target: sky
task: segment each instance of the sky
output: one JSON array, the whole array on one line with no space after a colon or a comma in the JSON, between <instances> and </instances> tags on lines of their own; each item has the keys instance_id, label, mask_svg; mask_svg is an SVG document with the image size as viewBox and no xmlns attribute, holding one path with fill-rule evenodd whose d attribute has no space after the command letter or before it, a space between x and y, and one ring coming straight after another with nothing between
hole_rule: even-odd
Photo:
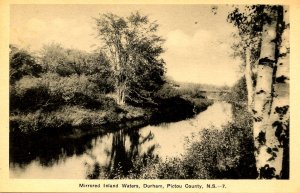
<instances>
[{"instance_id":1,"label":"sky","mask_svg":"<svg viewBox=\"0 0 300 193\"><path fill-rule=\"evenodd\" d=\"M230 6L218 6L217 14L214 15L211 10L212 5L11 5L10 14L10 43L35 51L40 49L44 44L48 44L53 42L60 43L67 48L74 48L88 51L92 51L99 44L99 40L95 36L96 32L93 18L97 17L99 14L110 12L122 16L127 16L132 12L139 11L143 14L148 15L151 21L156 20L160 27L158 33L166 40L164 47L166 51L162 56L166 63L166 75L177 81L211 84L221 86L225 85L232 86L240 76L239 70L240 60L234 59L230 56L232 52L230 46L234 40L232 34L236 29L230 24L226 22L227 15L230 10Z\"/></svg>"}]
</instances>

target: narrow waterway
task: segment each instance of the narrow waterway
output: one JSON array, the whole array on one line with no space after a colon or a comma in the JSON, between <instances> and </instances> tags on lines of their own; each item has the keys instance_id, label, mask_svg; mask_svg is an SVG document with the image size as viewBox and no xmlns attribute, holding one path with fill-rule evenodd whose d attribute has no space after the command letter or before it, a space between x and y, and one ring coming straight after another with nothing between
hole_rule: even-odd
<instances>
[{"instance_id":1,"label":"narrow waterway","mask_svg":"<svg viewBox=\"0 0 300 193\"><path fill-rule=\"evenodd\" d=\"M70 179L75 178L82 179L87 178L110 177L99 175L99 170L112 170L117 167L122 167L125 171L132 167L132 159L138 156L152 155L157 156L163 159L170 157L179 156L184 153L186 146L186 139L197 139L197 134L204 128L208 128L212 127L219 128L232 120L231 104L223 102L216 102L206 110L195 117L190 119L172 123L162 124L155 126L148 126L138 129L128 131L122 130L110 133L87 137L70 141L42 141L43 145L36 145L37 149L33 150L24 150L23 155L32 154L27 161L14 160L10 160L10 178L61 178Z\"/></svg>"}]
</instances>

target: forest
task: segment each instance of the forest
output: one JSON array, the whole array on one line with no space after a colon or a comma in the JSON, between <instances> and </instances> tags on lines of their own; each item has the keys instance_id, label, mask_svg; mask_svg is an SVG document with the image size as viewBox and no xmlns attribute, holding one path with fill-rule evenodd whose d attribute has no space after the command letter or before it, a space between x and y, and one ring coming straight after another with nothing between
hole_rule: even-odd
<instances>
[{"instance_id":1,"label":"forest","mask_svg":"<svg viewBox=\"0 0 300 193\"><path fill-rule=\"evenodd\" d=\"M242 59L242 76L232 87L180 82L174 80L166 75L165 60L161 57L164 52L164 38L158 35L159 24L139 12L134 12L126 17L119 16L112 13L100 14L98 18L94 18L98 40L102 46L92 52L69 48L57 43L46 44L37 52L11 44L9 48L10 80L10 161L25 164L37 158L45 165L53 165L62 156L69 157L89 149L89 145L80 144L84 137L88 138L92 136L113 133L109 164L104 166L97 162L89 165L86 178L143 179L289 179L289 173L289 29L288 8L278 5L254 5L252 6L237 6L228 15L227 21L237 29L238 33L234 34L239 41L232 45L232 56ZM150 126L157 126L195 119L211 107L222 102L231 106L232 121L216 129L213 125L199 130L200 140L186 139L187 150L182 155L165 159L153 154L155 147L151 145L147 153L139 154L139 147L153 139L152 130L143 140L140 133L136 133L139 128ZM35 139L39 148L46 146L41 140L48 137L57 141L64 140L65 145L54 143L50 158L46 151L35 150L37 155L29 155L21 149L35 149ZM126 149L126 136L131 140L130 150ZM80 149L77 153L70 144ZM211 11L218 15L218 10L215 8Z\"/></svg>"}]
</instances>

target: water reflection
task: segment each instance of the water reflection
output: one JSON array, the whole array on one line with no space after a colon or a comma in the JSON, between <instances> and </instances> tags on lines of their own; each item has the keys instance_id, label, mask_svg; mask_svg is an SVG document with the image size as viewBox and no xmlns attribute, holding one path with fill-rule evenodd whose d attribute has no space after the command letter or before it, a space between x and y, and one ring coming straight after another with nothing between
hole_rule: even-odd
<instances>
[{"instance_id":1,"label":"water reflection","mask_svg":"<svg viewBox=\"0 0 300 193\"><path fill-rule=\"evenodd\" d=\"M184 146L186 138L192 139L201 129L212 125L217 128L225 124L232 119L231 106L223 102L217 102L206 110L198 115L194 118L178 122L158 125L159 126L147 126L141 129L121 130L113 133L103 134L98 132L78 138L67 138L63 137L58 140L51 136L41 137L35 136L31 140L25 139L11 140L10 157L10 178L77 178L81 179L86 178L92 179L101 178L116 178L121 175L127 175L133 166L133 161L136 157L157 156L163 158L178 156L184 152L185 146Z\"/></svg>"},{"instance_id":2,"label":"water reflection","mask_svg":"<svg viewBox=\"0 0 300 193\"><path fill-rule=\"evenodd\" d=\"M151 131L145 136L140 135L139 130L135 130L129 131L121 130L116 132L109 134L107 139L103 139L107 141L105 143L102 138L98 138L93 144L93 148L86 153L92 161L92 163L85 162L87 169L86 179L87 178L93 179L98 178L115 178L119 176L124 176L128 175L133 166L133 160L138 156L152 156L156 145L147 146L147 151L142 153L140 151L140 146L146 142L151 141L154 137ZM111 145L107 144L107 142L111 142Z\"/></svg>"}]
</instances>

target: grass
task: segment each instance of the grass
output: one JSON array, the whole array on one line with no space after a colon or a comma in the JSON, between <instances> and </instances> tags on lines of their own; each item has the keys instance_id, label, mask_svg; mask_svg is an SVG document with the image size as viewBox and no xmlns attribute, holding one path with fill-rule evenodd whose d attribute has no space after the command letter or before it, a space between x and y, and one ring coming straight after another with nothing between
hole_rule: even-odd
<instances>
[{"instance_id":1,"label":"grass","mask_svg":"<svg viewBox=\"0 0 300 193\"><path fill-rule=\"evenodd\" d=\"M39 110L32 112L14 115L10 116L10 123L12 129L18 129L19 132L24 133L36 132L36 131L47 128L61 128L69 126L72 127L80 127L85 128L85 126L91 127L95 126L99 126L110 123L118 123L123 121L136 119L141 118L145 119L146 115L145 111L143 109L134 107L129 107L127 106L122 109L115 110L111 108L104 110L95 110L87 109L83 107L79 106L63 106L58 109L50 112ZM16 132L16 130L11 130L12 132Z\"/></svg>"}]
</instances>

